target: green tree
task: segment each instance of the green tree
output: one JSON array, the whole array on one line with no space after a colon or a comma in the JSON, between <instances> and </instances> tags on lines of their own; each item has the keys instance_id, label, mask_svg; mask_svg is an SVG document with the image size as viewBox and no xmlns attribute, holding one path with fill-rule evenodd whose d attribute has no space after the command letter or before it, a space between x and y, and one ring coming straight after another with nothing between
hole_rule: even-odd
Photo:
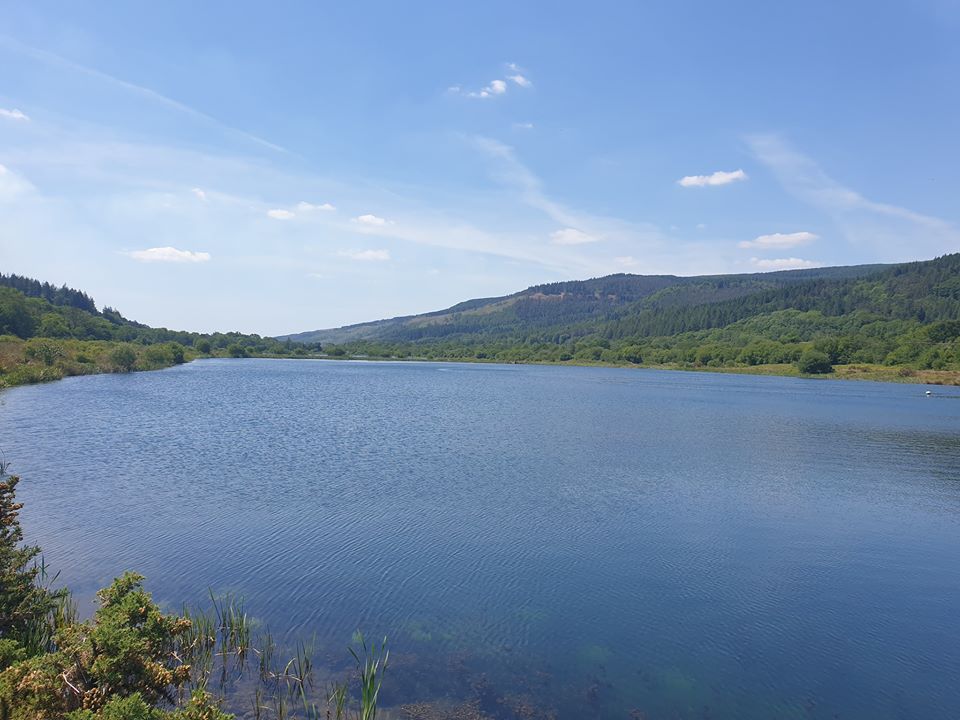
<instances>
[{"instance_id":1,"label":"green tree","mask_svg":"<svg viewBox=\"0 0 960 720\"><path fill-rule=\"evenodd\" d=\"M37 330L37 335L44 337L65 338L69 337L71 333L69 327L64 319L60 314L54 313L47 313L41 316L40 324Z\"/></svg>"},{"instance_id":2,"label":"green tree","mask_svg":"<svg viewBox=\"0 0 960 720\"><path fill-rule=\"evenodd\" d=\"M810 349L803 352L796 364L797 369L802 373L809 374L825 374L833 372L833 366L831 365L829 356L825 353L817 350Z\"/></svg>"},{"instance_id":3,"label":"green tree","mask_svg":"<svg viewBox=\"0 0 960 720\"><path fill-rule=\"evenodd\" d=\"M33 335L36 327L36 320L29 310L26 298L19 292L10 288L0 287L0 335L12 334L22 338L28 338Z\"/></svg>"}]
</instances>

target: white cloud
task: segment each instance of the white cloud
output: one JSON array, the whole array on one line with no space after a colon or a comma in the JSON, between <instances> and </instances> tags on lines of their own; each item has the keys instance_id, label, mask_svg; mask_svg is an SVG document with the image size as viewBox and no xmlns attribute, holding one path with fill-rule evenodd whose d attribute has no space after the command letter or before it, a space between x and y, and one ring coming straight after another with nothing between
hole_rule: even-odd
<instances>
[{"instance_id":1,"label":"white cloud","mask_svg":"<svg viewBox=\"0 0 960 720\"><path fill-rule=\"evenodd\" d=\"M520 87L527 88L532 87L532 82L525 76L517 72L517 66L513 64L508 64L508 68L515 73L506 77L507 79L493 79L487 86L475 91L464 91L460 85L455 85L448 87L447 92L454 94L462 95L466 97L487 99L503 95L507 92L508 86L507 80L511 81Z\"/></svg>"},{"instance_id":2,"label":"white cloud","mask_svg":"<svg viewBox=\"0 0 960 720\"><path fill-rule=\"evenodd\" d=\"M282 209L269 209L266 214L270 217L274 219L281 220L287 220L291 219L295 217L295 213L288 210Z\"/></svg>"},{"instance_id":3,"label":"white cloud","mask_svg":"<svg viewBox=\"0 0 960 720\"><path fill-rule=\"evenodd\" d=\"M199 199L204 202L208 201L207 200L207 195L205 191L200 188L196 187L191 189L191 193L192 193Z\"/></svg>"},{"instance_id":4,"label":"white cloud","mask_svg":"<svg viewBox=\"0 0 960 720\"><path fill-rule=\"evenodd\" d=\"M733 182L747 180L749 176L741 169L729 172L723 171L717 171L709 175L699 175L685 176L676 182L683 187L691 187L722 186Z\"/></svg>"},{"instance_id":5,"label":"white cloud","mask_svg":"<svg viewBox=\"0 0 960 720\"><path fill-rule=\"evenodd\" d=\"M766 249L783 249L795 247L808 244L818 239L819 236L813 233L806 231L787 233L776 233L758 236L753 241L741 241L737 247L745 249L749 248Z\"/></svg>"},{"instance_id":6,"label":"white cloud","mask_svg":"<svg viewBox=\"0 0 960 720\"><path fill-rule=\"evenodd\" d=\"M821 262L792 257L788 258L764 259L755 257L750 259L750 263L756 268L762 270L783 270L813 268L819 267L823 264Z\"/></svg>"},{"instance_id":7,"label":"white cloud","mask_svg":"<svg viewBox=\"0 0 960 720\"><path fill-rule=\"evenodd\" d=\"M20 121L28 121L31 119L20 110L15 108L11 109L6 109L0 108L0 117L4 117L10 119Z\"/></svg>"},{"instance_id":8,"label":"white cloud","mask_svg":"<svg viewBox=\"0 0 960 720\"><path fill-rule=\"evenodd\" d=\"M614 258L615 264L624 268L632 268L637 266L639 262L635 257L631 256L620 256Z\"/></svg>"},{"instance_id":9,"label":"white cloud","mask_svg":"<svg viewBox=\"0 0 960 720\"><path fill-rule=\"evenodd\" d=\"M388 261L391 259L389 250L383 249L377 250L349 251L341 251L338 255L357 261L372 261L377 262Z\"/></svg>"},{"instance_id":10,"label":"white cloud","mask_svg":"<svg viewBox=\"0 0 960 720\"><path fill-rule=\"evenodd\" d=\"M494 79L490 84L478 91L473 91L465 93L467 97L478 98L490 98L505 94L507 89L506 81L499 79ZM461 92L458 86L454 92Z\"/></svg>"},{"instance_id":11,"label":"white cloud","mask_svg":"<svg viewBox=\"0 0 960 720\"><path fill-rule=\"evenodd\" d=\"M534 123L530 122L517 122L513 124L514 129L525 130L531 130L535 128Z\"/></svg>"},{"instance_id":12,"label":"white cloud","mask_svg":"<svg viewBox=\"0 0 960 720\"><path fill-rule=\"evenodd\" d=\"M707 228L707 224L705 223L699 223L695 226L697 230L703 230Z\"/></svg>"},{"instance_id":13,"label":"white cloud","mask_svg":"<svg viewBox=\"0 0 960 720\"><path fill-rule=\"evenodd\" d=\"M158 262L191 263L207 262L211 259L211 255L206 252L198 252L179 249L167 246L134 251L127 253L131 258L143 262Z\"/></svg>"},{"instance_id":14,"label":"white cloud","mask_svg":"<svg viewBox=\"0 0 960 720\"><path fill-rule=\"evenodd\" d=\"M329 203L325 203L318 205L312 204L308 202L302 201L297 204L296 207L298 211L305 212L317 211L332 212L336 210L335 206Z\"/></svg>"},{"instance_id":15,"label":"white cloud","mask_svg":"<svg viewBox=\"0 0 960 720\"><path fill-rule=\"evenodd\" d=\"M601 238L593 236L574 228L565 228L554 232L550 236L553 243L559 245L576 245L597 242Z\"/></svg>"},{"instance_id":16,"label":"white cloud","mask_svg":"<svg viewBox=\"0 0 960 720\"><path fill-rule=\"evenodd\" d=\"M359 224L368 226L381 227L387 225L388 221L384 218L371 214L364 214L352 219L352 221Z\"/></svg>"}]
</instances>

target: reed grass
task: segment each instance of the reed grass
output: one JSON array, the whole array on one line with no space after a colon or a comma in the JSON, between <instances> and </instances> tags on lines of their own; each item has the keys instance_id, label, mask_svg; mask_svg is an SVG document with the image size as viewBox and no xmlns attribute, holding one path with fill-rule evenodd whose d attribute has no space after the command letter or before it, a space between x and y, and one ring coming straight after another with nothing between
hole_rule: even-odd
<instances>
[{"instance_id":1,"label":"reed grass","mask_svg":"<svg viewBox=\"0 0 960 720\"><path fill-rule=\"evenodd\" d=\"M375 643L368 647L362 634L358 630L357 634L363 657L352 647L348 648L355 659L360 676L360 710L358 716L358 720L375 720L378 708L379 695L383 681L383 677L389 661L389 651L387 647L387 640L385 636L379 648Z\"/></svg>"}]
</instances>

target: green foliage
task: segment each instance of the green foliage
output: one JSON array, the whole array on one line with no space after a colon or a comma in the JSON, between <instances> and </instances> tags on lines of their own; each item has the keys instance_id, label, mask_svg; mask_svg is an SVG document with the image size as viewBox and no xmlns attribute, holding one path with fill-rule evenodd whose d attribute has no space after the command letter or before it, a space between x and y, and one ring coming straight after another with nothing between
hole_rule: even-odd
<instances>
[{"instance_id":1,"label":"green foliage","mask_svg":"<svg viewBox=\"0 0 960 720\"><path fill-rule=\"evenodd\" d=\"M128 345L120 345L113 350L110 355L110 361L117 372L129 372L133 370L136 364L137 358L136 352Z\"/></svg>"},{"instance_id":2,"label":"green foliage","mask_svg":"<svg viewBox=\"0 0 960 720\"><path fill-rule=\"evenodd\" d=\"M797 361L796 366L799 372L806 374L825 374L833 372L833 367L831 363L830 358L826 353L813 349L809 349L803 353Z\"/></svg>"},{"instance_id":3,"label":"green foliage","mask_svg":"<svg viewBox=\"0 0 960 720\"><path fill-rule=\"evenodd\" d=\"M70 330L63 316L52 312L43 314L40 319L40 323L36 333L41 337L62 338L70 337Z\"/></svg>"},{"instance_id":4,"label":"green foliage","mask_svg":"<svg viewBox=\"0 0 960 720\"><path fill-rule=\"evenodd\" d=\"M187 619L162 614L142 587L142 577L128 572L98 594L101 604L92 622L70 624L58 630L54 639L56 650L12 666L0 674L0 696L11 706L14 698L22 714L13 714L11 718L61 717L75 710L88 710L98 713L114 698L127 698L135 694L151 705L174 701L173 690L189 679L189 667L182 663L174 652L177 638L190 625Z\"/></svg>"},{"instance_id":5,"label":"green foliage","mask_svg":"<svg viewBox=\"0 0 960 720\"><path fill-rule=\"evenodd\" d=\"M213 612L163 613L144 589L142 576L128 572L98 593L99 606L92 620L79 622L66 594L47 591L45 566L30 565L40 551L33 547L21 548L22 534L17 518L21 506L15 502L16 479L1 468L0 499L0 720L234 720L220 708L234 681L243 680L248 668L257 674L246 678L255 685L254 717L317 720L322 717L346 720L351 686L345 681L335 681L325 697L326 708L314 701L312 646L299 643L294 658L278 663L272 637L266 629L254 643L251 623L241 602L231 596L211 597ZM349 649L356 662L360 686L356 720L376 720L384 672L389 658L385 643L368 647L358 632L360 650ZM43 642L29 642L35 626L43 627ZM218 692L209 691L216 682Z\"/></svg>"},{"instance_id":6,"label":"green foliage","mask_svg":"<svg viewBox=\"0 0 960 720\"><path fill-rule=\"evenodd\" d=\"M389 657L386 637L379 647L374 643L369 648L359 630L356 634L360 647L359 652L353 648L348 648L355 660L360 678L361 699L358 720L375 720L377 715L379 696L383 681L383 676L387 668Z\"/></svg>"},{"instance_id":7,"label":"green foliage","mask_svg":"<svg viewBox=\"0 0 960 720\"><path fill-rule=\"evenodd\" d=\"M79 710L71 712L66 715L67 720L164 720L170 716L161 710L149 704L138 693L126 697L118 696L107 701L99 711L95 712L89 709Z\"/></svg>"},{"instance_id":8,"label":"green foliage","mask_svg":"<svg viewBox=\"0 0 960 720\"><path fill-rule=\"evenodd\" d=\"M227 347L227 352L230 357L235 358L241 358L248 357L248 352L245 347L238 343L233 343Z\"/></svg>"},{"instance_id":9,"label":"green foliage","mask_svg":"<svg viewBox=\"0 0 960 720\"><path fill-rule=\"evenodd\" d=\"M297 343L235 332L203 334L149 327L125 318L120 312L108 307L98 311L93 299L84 293L67 287L58 287L20 276L0 274L0 336L7 335L27 339L39 337L136 344L140 348L161 346L149 353L135 351L146 370L185 362L190 348L201 354L210 354L234 345L242 349L244 355L290 355L305 349ZM8 385L31 380L19 379L17 383L9 382L3 383ZM71 373L66 367L59 377ZM114 369L123 369L117 362Z\"/></svg>"},{"instance_id":10,"label":"green foliage","mask_svg":"<svg viewBox=\"0 0 960 720\"><path fill-rule=\"evenodd\" d=\"M42 338L32 338L26 344L24 352L27 359L35 359L40 361L47 366L51 366L60 358L64 356L64 350L62 345L56 342Z\"/></svg>"},{"instance_id":11,"label":"green foliage","mask_svg":"<svg viewBox=\"0 0 960 720\"><path fill-rule=\"evenodd\" d=\"M34 546L20 546L24 536L18 517L23 505L16 502L15 493L19 478L8 473L5 463L0 462L0 644L0 669L25 653L32 654L40 651L45 643L44 631L48 615L54 611L63 594L53 593L41 584L45 574L44 567L37 562L41 550Z\"/></svg>"},{"instance_id":12,"label":"green foliage","mask_svg":"<svg viewBox=\"0 0 960 720\"><path fill-rule=\"evenodd\" d=\"M960 370L960 294L952 291L960 266L960 253L930 261L892 266L868 266L734 276L683 278L618 275L588 281L539 286L510 297L471 301L449 310L297 337L304 339L352 338L347 344L324 346L329 357L442 359L505 362L560 362L645 365L702 368L757 368L776 365L784 372L811 348L827 356L831 365L880 364L913 369Z\"/></svg>"},{"instance_id":13,"label":"green foliage","mask_svg":"<svg viewBox=\"0 0 960 720\"><path fill-rule=\"evenodd\" d=\"M37 319L30 311L27 301L22 294L12 289L0 287L0 335L12 335L22 338L27 338L33 335L37 325Z\"/></svg>"}]
</instances>

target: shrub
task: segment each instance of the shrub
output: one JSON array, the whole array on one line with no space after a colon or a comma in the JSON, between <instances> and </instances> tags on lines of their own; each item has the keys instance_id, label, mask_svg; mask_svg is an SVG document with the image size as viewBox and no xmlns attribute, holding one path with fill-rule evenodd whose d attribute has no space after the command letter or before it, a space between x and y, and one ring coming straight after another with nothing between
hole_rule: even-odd
<instances>
[{"instance_id":1,"label":"shrub","mask_svg":"<svg viewBox=\"0 0 960 720\"><path fill-rule=\"evenodd\" d=\"M39 360L46 366L51 366L60 358L64 356L64 350L61 344L50 340L35 338L30 340L26 343L24 352L27 358Z\"/></svg>"},{"instance_id":2,"label":"shrub","mask_svg":"<svg viewBox=\"0 0 960 720\"><path fill-rule=\"evenodd\" d=\"M136 352L128 345L120 345L111 352L110 357L110 361L117 372L128 372L132 371L136 363L137 357Z\"/></svg>"},{"instance_id":3,"label":"shrub","mask_svg":"<svg viewBox=\"0 0 960 720\"><path fill-rule=\"evenodd\" d=\"M825 374L833 372L833 366L831 365L829 356L825 353L817 350L806 350L802 354L796 363L797 368L801 373L808 374Z\"/></svg>"}]
</instances>

